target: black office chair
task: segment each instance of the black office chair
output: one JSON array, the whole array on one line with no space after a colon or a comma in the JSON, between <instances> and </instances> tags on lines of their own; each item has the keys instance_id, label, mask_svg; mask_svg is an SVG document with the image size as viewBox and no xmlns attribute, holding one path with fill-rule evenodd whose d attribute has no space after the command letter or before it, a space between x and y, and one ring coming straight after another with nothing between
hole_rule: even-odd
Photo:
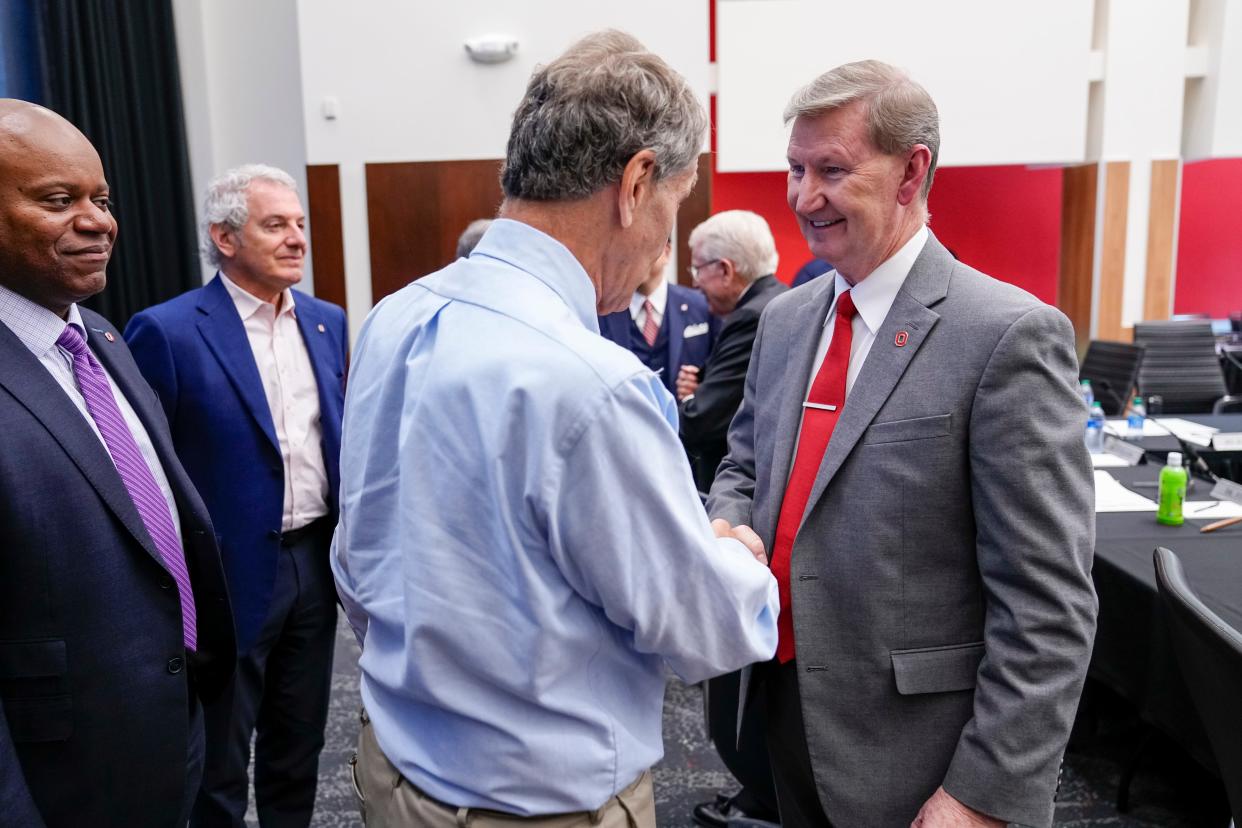
<instances>
[{"instance_id":1,"label":"black office chair","mask_svg":"<svg viewBox=\"0 0 1242 828\"><path fill-rule=\"evenodd\" d=\"M1167 549L1157 547L1154 558L1160 600L1184 679L1206 731L1225 786L1235 825L1242 816L1242 633L1228 625L1196 596L1187 582L1179 558Z\"/></svg>"},{"instance_id":2,"label":"black office chair","mask_svg":"<svg viewBox=\"0 0 1242 828\"><path fill-rule=\"evenodd\" d=\"M1195 320L1172 320L1136 323L1134 330L1135 343L1145 348L1138 381L1140 395L1148 396L1159 395L1163 401L1163 413L1209 413L1216 401L1227 393L1220 363L1215 350L1215 339L1209 321Z\"/></svg>"},{"instance_id":3,"label":"black office chair","mask_svg":"<svg viewBox=\"0 0 1242 828\"><path fill-rule=\"evenodd\" d=\"M1116 342L1091 340L1080 368L1079 378L1091 381L1096 400L1100 401L1106 415L1117 416L1122 414L1136 385L1145 350L1143 346Z\"/></svg>"},{"instance_id":4,"label":"black office chair","mask_svg":"<svg viewBox=\"0 0 1242 828\"><path fill-rule=\"evenodd\" d=\"M1235 413L1242 413L1242 395L1232 395L1220 398L1213 406L1212 414Z\"/></svg>"}]
</instances>

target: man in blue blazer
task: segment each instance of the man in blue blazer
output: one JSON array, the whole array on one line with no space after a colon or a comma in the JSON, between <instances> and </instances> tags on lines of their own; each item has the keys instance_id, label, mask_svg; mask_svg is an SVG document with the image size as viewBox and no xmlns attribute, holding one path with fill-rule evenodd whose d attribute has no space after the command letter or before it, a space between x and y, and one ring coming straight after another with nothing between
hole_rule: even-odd
<instances>
[{"instance_id":1,"label":"man in blue blazer","mask_svg":"<svg viewBox=\"0 0 1242 828\"><path fill-rule=\"evenodd\" d=\"M699 369L704 365L711 350L718 322L709 312L706 299L699 291L668 283L663 272L671 253L671 242L665 245L664 254L653 264L650 275L634 293L629 309L599 317L600 332L605 337L634 353L648 368L657 373L670 392L676 394L675 384L679 369L683 366Z\"/></svg>"},{"instance_id":2,"label":"man in blue blazer","mask_svg":"<svg viewBox=\"0 0 1242 828\"><path fill-rule=\"evenodd\" d=\"M202 791L194 812L194 824L242 826L247 804L249 745L255 731L255 795L262 826L307 826L312 812L329 695L336 609L328 553L337 514L338 467L347 346L344 310L290 288L301 280L306 245L303 210L291 177L276 168L249 164L224 174L210 185L204 209L206 255L220 270L208 285L136 315L125 332L139 366L159 396L184 465L202 493L218 532L238 633L238 664L233 697L207 709L208 752Z\"/></svg>"},{"instance_id":3,"label":"man in blue blazer","mask_svg":"<svg viewBox=\"0 0 1242 828\"><path fill-rule=\"evenodd\" d=\"M102 290L117 229L100 160L89 141L62 117L29 103L0 99L0 827L38 828L184 825L199 784L204 750L202 703L221 693L235 666L235 643L224 578L209 515L175 454L164 415L114 326L77 303Z\"/></svg>"}]
</instances>

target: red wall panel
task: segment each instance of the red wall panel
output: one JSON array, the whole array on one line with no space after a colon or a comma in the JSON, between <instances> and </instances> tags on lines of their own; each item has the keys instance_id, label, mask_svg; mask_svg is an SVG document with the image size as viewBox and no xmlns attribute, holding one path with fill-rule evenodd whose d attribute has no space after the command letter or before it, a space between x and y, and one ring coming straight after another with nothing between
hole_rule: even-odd
<instances>
[{"instance_id":1,"label":"red wall panel","mask_svg":"<svg viewBox=\"0 0 1242 828\"><path fill-rule=\"evenodd\" d=\"M930 199L932 226L939 239L964 261L985 272L1026 289L1044 301L1056 303L1060 246L1061 170L1008 167L948 168L938 171ZM750 209L765 217L773 230L781 260L777 275L786 282L811 257L785 199L785 173L762 173L715 173L713 179L713 213L729 209Z\"/></svg>"},{"instance_id":2,"label":"red wall panel","mask_svg":"<svg viewBox=\"0 0 1242 828\"><path fill-rule=\"evenodd\" d=\"M1174 313L1205 313L1217 319L1242 310L1242 159L1219 159L1185 164L1183 168L1174 307Z\"/></svg>"}]
</instances>

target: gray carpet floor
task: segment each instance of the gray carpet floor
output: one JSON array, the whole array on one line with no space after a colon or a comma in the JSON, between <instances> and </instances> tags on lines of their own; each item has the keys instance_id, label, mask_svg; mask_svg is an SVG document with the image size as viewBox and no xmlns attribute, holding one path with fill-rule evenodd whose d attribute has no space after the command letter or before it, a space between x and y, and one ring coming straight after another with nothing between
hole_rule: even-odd
<instances>
[{"instance_id":1,"label":"gray carpet floor","mask_svg":"<svg viewBox=\"0 0 1242 828\"><path fill-rule=\"evenodd\" d=\"M1137 740L1130 724L1105 722L1083 747L1074 747L1066 756L1065 769L1056 812L1057 826L1143 828L1156 825L1171 828L1225 827L1229 820L1222 813L1218 783L1203 779L1197 769L1185 767L1190 761L1156 743L1132 785L1130 812L1120 815L1113 804L1122 764L1134 751ZM735 786L708 741L704 732L701 695L698 688L674 681L668 686L664 711L665 758L654 771L658 823L663 828L690 827L693 804L711 799L717 791L730 791ZM339 626L330 713L325 748L320 760L320 781L313 825L317 828L360 827L348 775L348 760L354 751L358 728L358 649L343 620ZM252 810L247 823L256 826Z\"/></svg>"}]
</instances>

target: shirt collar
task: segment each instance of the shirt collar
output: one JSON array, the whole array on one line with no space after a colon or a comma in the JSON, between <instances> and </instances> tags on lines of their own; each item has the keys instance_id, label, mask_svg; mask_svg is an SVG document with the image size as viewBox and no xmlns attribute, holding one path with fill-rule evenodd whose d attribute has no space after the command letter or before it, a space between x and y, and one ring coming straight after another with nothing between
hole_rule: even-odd
<instances>
[{"instance_id":1,"label":"shirt collar","mask_svg":"<svg viewBox=\"0 0 1242 828\"><path fill-rule=\"evenodd\" d=\"M668 282L663 279L650 294L646 296L637 291L633 295L630 306L631 316L635 318L641 310L645 301L650 301L658 316L662 318L665 312L668 293Z\"/></svg>"},{"instance_id":2,"label":"shirt collar","mask_svg":"<svg viewBox=\"0 0 1242 828\"><path fill-rule=\"evenodd\" d=\"M547 285L568 305L587 329L598 332L598 319L596 313L596 291L593 283L582 265L563 244L551 236L524 223L509 219L498 219L493 222L471 254L471 259L475 256L483 256L504 262L528 274Z\"/></svg>"},{"instance_id":3,"label":"shirt collar","mask_svg":"<svg viewBox=\"0 0 1242 828\"><path fill-rule=\"evenodd\" d=\"M837 300L845 291L849 290L858 313L870 333L874 335L887 317L889 310L927 240L930 232L923 225L898 251L853 287L838 273L834 271L835 295L824 322L825 327L834 314Z\"/></svg>"},{"instance_id":4,"label":"shirt collar","mask_svg":"<svg viewBox=\"0 0 1242 828\"><path fill-rule=\"evenodd\" d=\"M275 308L273 304L260 299L242 288L226 276L222 271L218 271L219 276L233 301L243 321L249 318L266 306ZM281 292L282 298L280 309L276 316L281 316L294 313L295 303L293 293L288 287Z\"/></svg>"},{"instance_id":5,"label":"shirt collar","mask_svg":"<svg viewBox=\"0 0 1242 828\"><path fill-rule=\"evenodd\" d=\"M67 324L75 325L85 340L88 336L77 304L70 304L66 320L53 312L17 293L0 285L0 319L36 357L41 357L53 348Z\"/></svg>"}]
</instances>

